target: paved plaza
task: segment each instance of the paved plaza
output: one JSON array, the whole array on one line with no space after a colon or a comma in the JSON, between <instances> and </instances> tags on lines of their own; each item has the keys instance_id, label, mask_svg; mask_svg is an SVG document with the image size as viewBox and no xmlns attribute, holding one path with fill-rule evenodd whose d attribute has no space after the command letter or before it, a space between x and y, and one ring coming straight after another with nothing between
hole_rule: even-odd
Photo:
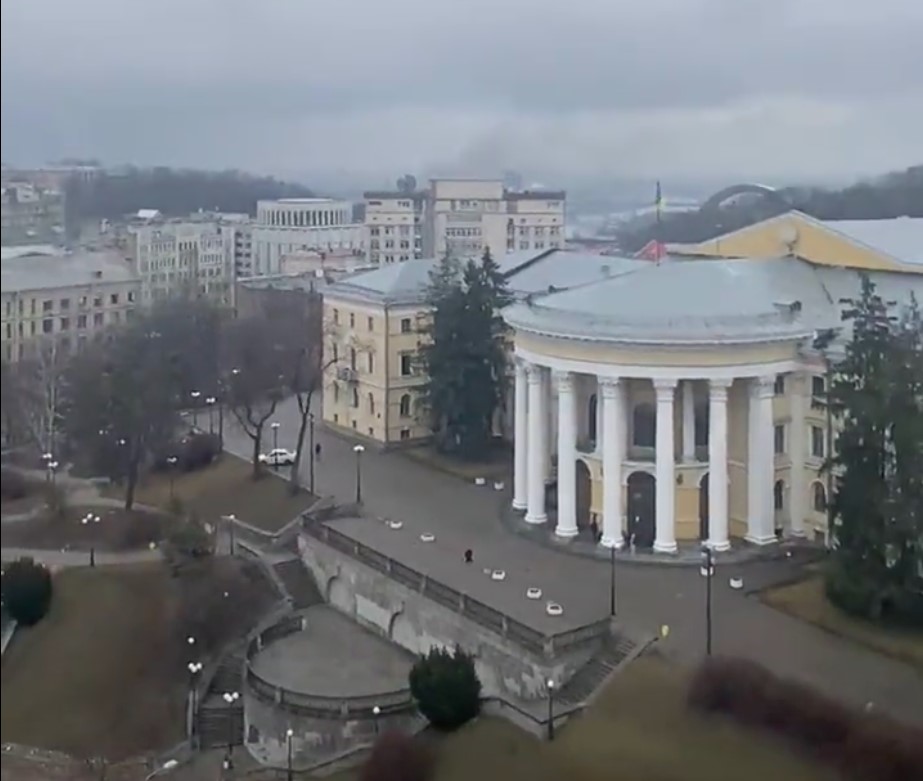
<instances>
[{"instance_id":1,"label":"paved plaza","mask_svg":"<svg viewBox=\"0 0 923 781\"><path fill-rule=\"evenodd\" d=\"M499 520L501 504L509 499L489 486L478 487L409 460L398 453L379 453L368 447L361 456L362 495L368 515L402 520L408 529L425 529L436 535L459 562L465 548L474 550L475 566L498 566L510 572L539 576L550 597L564 605L567 614L603 618L608 614L609 563L552 550L509 532ZM768 607L755 598L729 588L728 579L736 574L744 578L745 586L773 581L785 563L759 561L719 566L714 580L714 647L717 653L745 656L765 664L778 673L808 681L832 695L857 704L872 702L905 720L923 724L923 676L907 664L896 662ZM642 632L657 633L664 624L671 628L661 647L680 662L693 663L703 656L705 645L705 584L697 568L617 563L618 615L628 626ZM322 445L322 458L316 466L316 490L350 503L355 497L356 459L352 443L317 426L317 439ZM278 412L280 447L293 447L298 424L295 403L287 401ZM250 449L247 437L228 431L228 449L246 458ZM308 466L303 464L306 484Z\"/></svg>"},{"instance_id":2,"label":"paved plaza","mask_svg":"<svg viewBox=\"0 0 923 781\"><path fill-rule=\"evenodd\" d=\"M263 679L277 686L300 693L329 697L344 697L381 694L405 689L414 658L410 654L360 626L333 608L317 605L306 612L307 628L269 643L253 659L253 670Z\"/></svg>"}]
</instances>

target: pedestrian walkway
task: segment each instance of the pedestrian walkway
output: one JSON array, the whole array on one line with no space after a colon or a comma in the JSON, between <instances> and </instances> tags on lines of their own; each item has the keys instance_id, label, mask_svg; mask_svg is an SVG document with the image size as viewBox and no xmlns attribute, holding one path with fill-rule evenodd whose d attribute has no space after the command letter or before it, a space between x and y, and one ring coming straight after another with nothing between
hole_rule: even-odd
<instances>
[{"instance_id":1,"label":"pedestrian walkway","mask_svg":"<svg viewBox=\"0 0 923 781\"><path fill-rule=\"evenodd\" d=\"M91 555L89 551L69 551L27 548L3 547L0 553L3 562L11 562L23 558L29 558L52 569L89 566ZM156 561L162 558L159 550L144 549L140 550L120 552L94 552L93 557L97 566L101 566L117 564L133 564Z\"/></svg>"}]
</instances>

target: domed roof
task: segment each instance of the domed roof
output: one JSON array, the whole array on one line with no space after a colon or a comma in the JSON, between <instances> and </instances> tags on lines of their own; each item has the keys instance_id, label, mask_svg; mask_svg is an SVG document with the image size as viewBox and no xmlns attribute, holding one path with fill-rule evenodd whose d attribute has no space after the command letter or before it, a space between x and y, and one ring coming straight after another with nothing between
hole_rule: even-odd
<instances>
[{"instance_id":1,"label":"domed roof","mask_svg":"<svg viewBox=\"0 0 923 781\"><path fill-rule=\"evenodd\" d=\"M698 344L767 342L799 339L810 335L815 329L839 325L839 314L812 266L794 258L729 260L695 259L666 261L561 292L515 304L503 311L506 321L515 329L573 339L651 344Z\"/></svg>"}]
</instances>

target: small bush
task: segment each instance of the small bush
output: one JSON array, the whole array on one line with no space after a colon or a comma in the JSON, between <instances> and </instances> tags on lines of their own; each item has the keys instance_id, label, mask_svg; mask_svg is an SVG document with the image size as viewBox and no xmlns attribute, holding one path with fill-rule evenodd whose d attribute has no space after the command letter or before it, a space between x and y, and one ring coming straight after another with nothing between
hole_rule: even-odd
<instances>
[{"instance_id":1,"label":"small bush","mask_svg":"<svg viewBox=\"0 0 923 781\"><path fill-rule=\"evenodd\" d=\"M831 563L826 572L825 581L825 590L827 598L837 607L847 613L869 620L899 625L923 628L923 585L910 583L902 587L894 584L884 589L868 579L849 572L841 563Z\"/></svg>"},{"instance_id":2,"label":"small bush","mask_svg":"<svg viewBox=\"0 0 923 781\"><path fill-rule=\"evenodd\" d=\"M35 563L32 559L22 558L7 566L2 574L2 597L4 606L15 621L24 626L31 626L39 622L46 614L49 608L52 596L52 582L49 570L42 565Z\"/></svg>"},{"instance_id":3,"label":"small bush","mask_svg":"<svg viewBox=\"0 0 923 781\"><path fill-rule=\"evenodd\" d=\"M746 725L769 729L835 766L847 775L861 780L894 781L916 777L923 778L923 732L915 728L893 722L882 714L858 712L821 694L807 685L779 678L757 663L741 659L714 657L706 660L693 675L688 695L691 707L710 712L726 714Z\"/></svg>"},{"instance_id":4,"label":"small bush","mask_svg":"<svg viewBox=\"0 0 923 781\"><path fill-rule=\"evenodd\" d=\"M211 464L222 452L220 439L217 435L203 432L191 432L180 440L172 443L158 453L154 461L154 468L158 471L165 471L174 470L188 472L203 468ZM172 466L168 460L174 457L178 460Z\"/></svg>"},{"instance_id":5,"label":"small bush","mask_svg":"<svg viewBox=\"0 0 923 781\"><path fill-rule=\"evenodd\" d=\"M429 748L413 737L397 731L385 732L377 739L370 755L362 767L359 776L359 781L428 781L432 778L434 767L433 757Z\"/></svg>"},{"instance_id":6,"label":"small bush","mask_svg":"<svg viewBox=\"0 0 923 781\"><path fill-rule=\"evenodd\" d=\"M12 501L24 498L29 494L30 485L26 479L22 474L11 469L2 469L0 472L0 494L3 500Z\"/></svg>"},{"instance_id":7,"label":"small bush","mask_svg":"<svg viewBox=\"0 0 923 781\"><path fill-rule=\"evenodd\" d=\"M211 555L213 551L213 541L202 523L195 518L176 522L167 536L164 547L165 556L172 565L176 567L188 562L205 558Z\"/></svg>"},{"instance_id":8,"label":"small bush","mask_svg":"<svg viewBox=\"0 0 923 781\"><path fill-rule=\"evenodd\" d=\"M457 647L453 652L436 647L414 664L409 676L410 688L421 712L435 728L443 730L456 729L479 714L481 685L476 672L473 658Z\"/></svg>"}]
</instances>

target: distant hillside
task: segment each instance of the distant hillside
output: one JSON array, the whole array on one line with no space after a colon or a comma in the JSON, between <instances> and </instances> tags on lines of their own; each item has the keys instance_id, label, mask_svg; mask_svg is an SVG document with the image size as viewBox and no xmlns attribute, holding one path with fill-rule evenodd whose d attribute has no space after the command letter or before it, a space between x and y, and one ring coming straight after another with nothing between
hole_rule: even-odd
<instances>
[{"instance_id":1,"label":"distant hillside","mask_svg":"<svg viewBox=\"0 0 923 781\"><path fill-rule=\"evenodd\" d=\"M152 208L171 216L184 216L200 209L254 214L257 200L290 197L312 197L312 191L304 186L280 181L270 177L258 177L235 171L214 172L165 168L132 168L110 171L91 181L72 180L67 187L68 225L77 225L88 220L114 219L143 208Z\"/></svg>"},{"instance_id":2,"label":"distant hillside","mask_svg":"<svg viewBox=\"0 0 923 781\"><path fill-rule=\"evenodd\" d=\"M898 172L891 173L870 181L858 183L839 190L812 188L786 188L777 191L783 202L762 198L748 198L721 206L717 209L664 215L660 224L628 224L619 231L618 238L625 252L636 252L652 240L667 242L695 243L741 228L791 209L797 209L821 220L855 219L882 219L902 216L923 217L923 164Z\"/></svg>"}]
</instances>

